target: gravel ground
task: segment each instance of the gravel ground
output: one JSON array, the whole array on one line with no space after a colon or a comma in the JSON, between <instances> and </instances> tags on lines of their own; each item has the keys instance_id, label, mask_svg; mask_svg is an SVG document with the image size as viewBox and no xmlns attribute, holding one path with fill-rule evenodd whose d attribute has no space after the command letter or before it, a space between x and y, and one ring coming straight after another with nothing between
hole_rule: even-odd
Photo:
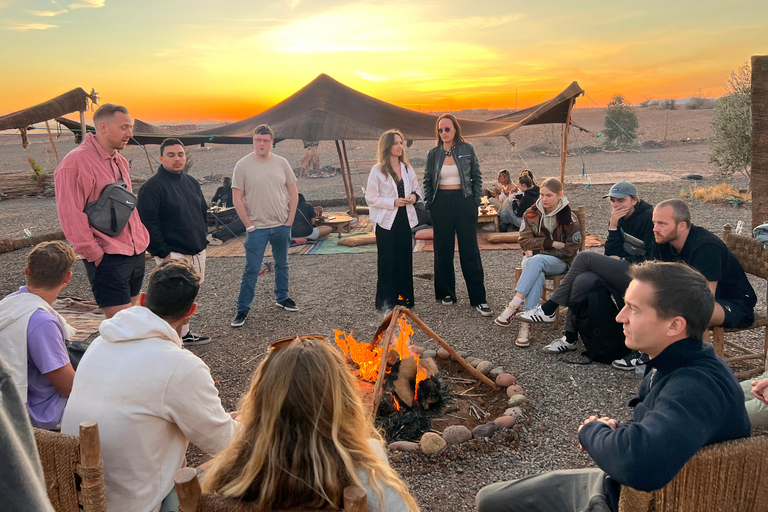
<instances>
[{"instance_id":1,"label":"gravel ground","mask_svg":"<svg viewBox=\"0 0 768 512\"><path fill-rule=\"evenodd\" d=\"M627 405L641 379L632 372L618 372L603 364L579 365L567 363L580 359L578 353L550 356L540 353L538 349L561 335L548 327L535 327L531 349L515 348L516 327L502 329L470 308L457 260L457 304L449 308L434 301L431 280L415 277L416 312L428 325L456 349L498 363L514 374L532 402L525 420L517 425L514 433L498 433L488 441L475 440L464 446L450 447L438 457L393 454L392 466L405 478L423 511L471 511L476 493L485 484L550 470L589 466L592 459L578 450L576 430L581 421L592 414L608 415L624 421L632 415ZM216 342L193 350L209 365L226 409L233 409L248 386L252 372L273 339L314 332L332 335L333 329L352 330L362 339L371 337L382 318L374 309L376 254L320 256L290 256L291 294L302 311L290 314L274 307L273 274L265 273L259 281L250 316L242 329L229 328L245 258L208 259L206 280L199 297L200 308L192 323L193 330L212 336ZM59 230L53 199L6 200L0 203L0 237L18 237L25 226L37 234ZM496 315L512 297L513 269L520 264L520 251L482 251L489 302ZM601 198L608 187L603 185L586 190L574 185L565 187L571 204L587 206L589 231L605 238L609 212L607 201ZM249 150L244 147L195 150L193 173L197 178L228 174L237 158ZM718 204L703 207L690 201L694 222L720 235L724 222L751 221L751 209ZM663 147L653 154L667 165L682 169L697 169L707 175L706 145L687 146L684 150ZM0 293L7 294L24 283L22 271L29 249L0 255ZM639 154L588 155L590 172L606 173L619 169L651 167ZM340 178L302 181L301 187L308 199L335 199L342 203ZM642 197L652 203L679 195L680 186L669 183L637 183ZM487 182L495 177L493 162L504 160L508 147L477 144ZM82 263L77 263L72 282L63 295L92 298ZM559 159L530 153L526 159L532 169L557 169ZM414 275L432 273L433 253L414 254ZM353 147L358 159L373 158L371 141ZM286 140L277 153L289 153L297 160L302 146ZM408 155L423 155L432 144L415 142ZM754 283L759 300L758 308L765 308L765 283ZM414 341L430 348L437 348L419 332ZM0 171L9 167L8 153L0 152ZM200 462L205 458L192 446L189 461ZM128 156L146 163L135 147L127 149ZM365 183L366 172L355 175L355 186ZM748 343L759 344L759 336L743 336ZM204 186L207 196L213 195L215 183ZM571 157L570 162L582 169L579 160ZM155 263L147 260L148 273ZM143 174L135 163L134 174ZM34 143L30 152L41 150Z\"/></svg>"}]
</instances>

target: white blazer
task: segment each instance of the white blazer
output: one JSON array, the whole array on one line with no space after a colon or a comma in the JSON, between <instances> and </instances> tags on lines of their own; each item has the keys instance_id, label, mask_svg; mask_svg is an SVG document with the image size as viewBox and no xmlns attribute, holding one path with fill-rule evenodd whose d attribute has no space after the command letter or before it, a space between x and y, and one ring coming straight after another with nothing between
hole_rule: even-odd
<instances>
[{"instance_id":1,"label":"white blazer","mask_svg":"<svg viewBox=\"0 0 768 512\"><path fill-rule=\"evenodd\" d=\"M372 168L368 179L365 198L369 208L369 215L372 222L387 230L391 230L397 211L393 201L398 198L397 185L393 178L381 172L380 165L376 164ZM404 184L406 198L414 192L420 199L423 198L418 178L412 167L407 167L401 162L401 174ZM414 205L408 204L406 210L411 229L419 224Z\"/></svg>"}]
</instances>

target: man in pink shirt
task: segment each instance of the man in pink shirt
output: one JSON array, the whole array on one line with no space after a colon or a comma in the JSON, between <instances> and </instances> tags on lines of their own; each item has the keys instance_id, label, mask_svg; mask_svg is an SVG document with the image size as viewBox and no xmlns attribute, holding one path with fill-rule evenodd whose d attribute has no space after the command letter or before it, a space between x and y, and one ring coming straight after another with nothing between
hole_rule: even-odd
<instances>
[{"instance_id":1,"label":"man in pink shirt","mask_svg":"<svg viewBox=\"0 0 768 512\"><path fill-rule=\"evenodd\" d=\"M84 211L86 204L97 201L105 187L122 179L130 190L132 189L127 160L118 151L124 149L132 135L132 120L126 108L120 105L104 104L94 114L95 134L87 134L80 145L69 153L60 163L54 174L58 215L66 238L83 258L94 296L107 318L111 318L119 311L137 304L144 275L144 254L149 242L148 232L141 222L137 210L133 211L127 224L117 236L109 236L91 227Z\"/></svg>"}]
</instances>

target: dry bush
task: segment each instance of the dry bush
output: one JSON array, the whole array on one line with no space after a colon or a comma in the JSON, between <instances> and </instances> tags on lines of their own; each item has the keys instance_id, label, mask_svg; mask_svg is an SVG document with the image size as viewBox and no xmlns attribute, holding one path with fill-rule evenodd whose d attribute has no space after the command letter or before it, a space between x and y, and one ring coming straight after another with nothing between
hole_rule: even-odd
<instances>
[{"instance_id":1,"label":"dry bush","mask_svg":"<svg viewBox=\"0 0 768 512\"><path fill-rule=\"evenodd\" d=\"M751 192L742 192L731 185L726 183L721 183L708 187L696 187L691 190L690 194L700 201L705 203L710 202L724 201L729 203L734 201L741 203L750 202L752 198ZM689 196L688 192L682 188L680 195L682 197Z\"/></svg>"}]
</instances>

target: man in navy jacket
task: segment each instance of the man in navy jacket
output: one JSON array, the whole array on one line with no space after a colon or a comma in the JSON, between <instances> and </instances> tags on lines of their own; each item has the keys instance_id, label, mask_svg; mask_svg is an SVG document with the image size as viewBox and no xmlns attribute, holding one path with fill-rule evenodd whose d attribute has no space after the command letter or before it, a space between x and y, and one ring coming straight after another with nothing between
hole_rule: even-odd
<instances>
[{"instance_id":1,"label":"man in navy jacket","mask_svg":"<svg viewBox=\"0 0 768 512\"><path fill-rule=\"evenodd\" d=\"M616 318L623 324L628 348L646 353L650 358L637 396L629 404L634 407L633 419L622 424L608 417L590 416L579 428L578 436L581 447L591 456L598 467L550 472L513 481L493 484L482 489L476 499L479 512L496 511L582 511L605 512L618 510L618 500L621 484L647 492L665 487L692 457L704 446L749 436L751 431L738 382L728 366L702 338L714 310L714 298L703 275L689 266L679 263L646 262L630 268L631 281L625 296L625 306Z\"/></svg>"}]
</instances>

